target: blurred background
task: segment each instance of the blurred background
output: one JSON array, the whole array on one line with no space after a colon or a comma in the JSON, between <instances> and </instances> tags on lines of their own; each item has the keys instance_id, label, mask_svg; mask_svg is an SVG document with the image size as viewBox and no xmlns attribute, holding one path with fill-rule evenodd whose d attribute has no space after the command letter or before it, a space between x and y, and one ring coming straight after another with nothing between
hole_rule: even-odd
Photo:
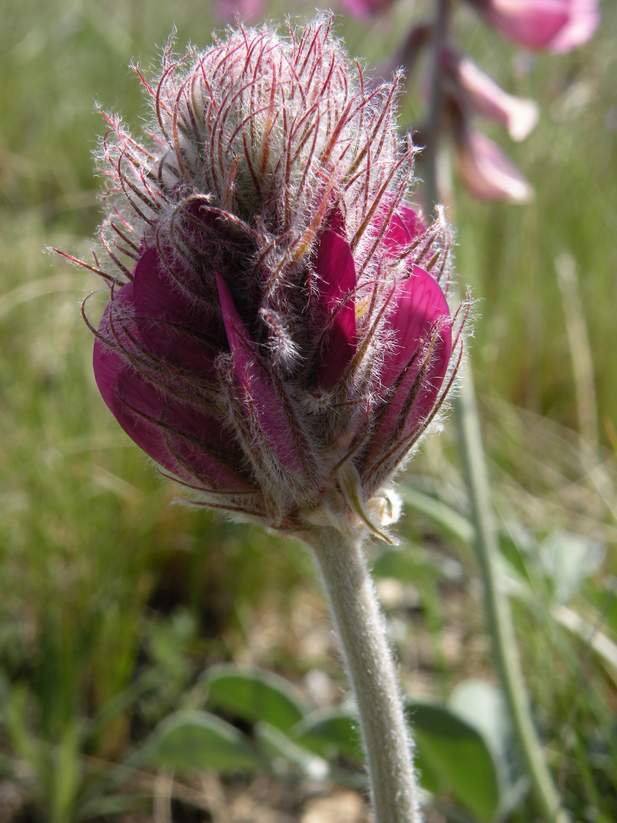
<instances>
[{"instance_id":1,"label":"blurred background","mask_svg":"<svg viewBox=\"0 0 617 823\"><path fill-rule=\"evenodd\" d=\"M160 477L111 417L95 389L90 365L92 340L80 317L80 300L100 283L44 250L51 244L85 257L100 216L91 155L104 128L93 102L122 113L134 131L149 113L128 63L133 58L155 73L161 45L175 24L179 44L207 45L216 22L208 2L149 0L0 0L0 823L198 823L361 823L368 820L362 770L328 616L309 561L300 546L176 503L178 489ZM534 202L524 206L483 203L456 189L457 267L477 301L473 355L501 538L503 585L512 597L526 678L549 763L574 821L617 821L617 382L616 351L617 263L617 7L604 2L602 23L593 43L566 56L530 55L501 39L464 11L457 18L461 42L510 91L540 101L541 124L526 142L506 149L535 187ZM432 822L535 821L491 659L466 498L448 418L441 436L426 441L399 485L406 502L400 550L370 549L382 601L387 611L418 741L419 768ZM336 25L351 53L374 65L392 53L410 22L428 3L399 3L392 13L368 24L340 15ZM313 7L272 5L267 16L277 19L289 10L303 18ZM417 92L403 102L402 120L409 126L421 101Z\"/></svg>"}]
</instances>

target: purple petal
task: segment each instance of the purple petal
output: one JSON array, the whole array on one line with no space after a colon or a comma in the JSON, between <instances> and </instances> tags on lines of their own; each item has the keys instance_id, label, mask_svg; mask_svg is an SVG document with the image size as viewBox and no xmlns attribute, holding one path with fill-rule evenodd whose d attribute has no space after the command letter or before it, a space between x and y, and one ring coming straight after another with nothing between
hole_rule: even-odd
<instances>
[{"instance_id":1,"label":"purple petal","mask_svg":"<svg viewBox=\"0 0 617 823\"><path fill-rule=\"evenodd\" d=\"M147 348L152 355L195 373L201 377L208 377L213 375L213 363L216 352L211 339L216 336L216 327L212 320L212 312L197 298L192 298L176 284L161 264L158 252L154 249L149 249L142 254L137 264L134 275L134 296L136 319L140 334Z\"/></svg>"},{"instance_id":2,"label":"purple petal","mask_svg":"<svg viewBox=\"0 0 617 823\"><path fill-rule=\"evenodd\" d=\"M133 382L130 378L130 369L119 354L97 338L94 345L93 366L96 382L103 399L129 437L154 460L174 472L176 464L170 463L170 459L159 429L130 410L129 405L138 408L156 418L161 414L162 402L156 397L147 397L149 388L135 373ZM128 398L128 405L118 389L121 381L124 387L122 394ZM146 397L141 397L142 389L146 392Z\"/></svg>"},{"instance_id":3,"label":"purple petal","mask_svg":"<svg viewBox=\"0 0 617 823\"><path fill-rule=\"evenodd\" d=\"M245 474L243 468L245 460L237 444L218 420L174 401L167 400L160 422L167 428L166 435L169 451L178 466L176 472L182 477L188 474L200 480L210 488L229 491L247 491L251 489L250 481Z\"/></svg>"},{"instance_id":4,"label":"purple petal","mask_svg":"<svg viewBox=\"0 0 617 823\"><path fill-rule=\"evenodd\" d=\"M435 279L421 268L415 266L411 276L400 284L394 297L395 307L389 318L389 324L395 335L397 347L386 354L381 374L381 380L386 392L394 392L386 397L384 409L374 430L368 457L372 460L392 445L393 440L411 436L418 426L431 412L448 367L452 346L449 310L444 294ZM427 345L431 348L427 366Z\"/></svg>"},{"instance_id":5,"label":"purple petal","mask_svg":"<svg viewBox=\"0 0 617 823\"><path fill-rule=\"evenodd\" d=\"M356 271L351 249L346 239L340 234L342 219L336 215L329 227L321 235L317 256L316 267L319 284L319 304L318 311L327 321L327 327L319 354L319 362L317 366L317 383L319 387L328 390L334 387L342 376L354 355L357 345L355 305Z\"/></svg>"},{"instance_id":6,"label":"purple petal","mask_svg":"<svg viewBox=\"0 0 617 823\"><path fill-rule=\"evenodd\" d=\"M268 448L272 450L282 467L291 472L302 472L303 462L295 447L297 438L281 397L277 392L266 369L261 365L255 343L250 338L242 320L237 311L233 298L223 277L217 273L216 281L227 340L232 355L235 381L247 410L251 414L266 442Z\"/></svg>"},{"instance_id":7,"label":"purple petal","mask_svg":"<svg viewBox=\"0 0 617 823\"><path fill-rule=\"evenodd\" d=\"M128 284L115 293L102 318L93 353L93 368L98 388L105 402L129 437L156 462L185 480L198 479L211 487L228 490L246 490L249 484L241 469L241 455L236 445L229 440L218 421L163 394L136 371L112 345L119 343L127 348L130 354L135 354L135 344L123 335L124 320L118 320L126 311L127 317L133 297L133 284ZM226 442L224 461L220 456L222 442Z\"/></svg>"},{"instance_id":8,"label":"purple petal","mask_svg":"<svg viewBox=\"0 0 617 823\"><path fill-rule=\"evenodd\" d=\"M399 208L398 212L393 217L384 238L385 246L390 250L397 251L401 248L410 244L418 237L422 235L426 230L426 226L423 220L413 208L404 202Z\"/></svg>"},{"instance_id":9,"label":"purple petal","mask_svg":"<svg viewBox=\"0 0 617 823\"><path fill-rule=\"evenodd\" d=\"M388 388L394 384L414 353L422 346L434 325L438 320L449 316L449 309L444 293L435 279L418 266L414 266L411 276L400 284L393 298L394 307L388 319L389 325L395 333L396 347L386 355L381 374L381 383Z\"/></svg>"}]
</instances>

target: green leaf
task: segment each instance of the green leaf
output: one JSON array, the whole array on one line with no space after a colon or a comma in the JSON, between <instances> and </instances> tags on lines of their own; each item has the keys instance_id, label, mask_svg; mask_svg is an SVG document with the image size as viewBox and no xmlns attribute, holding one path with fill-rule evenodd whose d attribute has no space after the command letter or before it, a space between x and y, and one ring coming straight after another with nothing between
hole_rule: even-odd
<instances>
[{"instance_id":1,"label":"green leaf","mask_svg":"<svg viewBox=\"0 0 617 823\"><path fill-rule=\"evenodd\" d=\"M423 786L433 793L450 793L480 821L488 823L495 817L500 804L499 780L496 766L490 751L481 735L474 727L445 707L433 704L413 702L406 706L416 744L418 768Z\"/></svg>"},{"instance_id":2,"label":"green leaf","mask_svg":"<svg viewBox=\"0 0 617 823\"><path fill-rule=\"evenodd\" d=\"M269 759L276 765L277 761L282 761L287 765L292 765L304 775L313 780L323 780L328 776L329 770L328 762L304 746L300 745L296 739L273 727L266 723L259 723L256 728L257 738L261 747L267 754Z\"/></svg>"},{"instance_id":3,"label":"green leaf","mask_svg":"<svg viewBox=\"0 0 617 823\"><path fill-rule=\"evenodd\" d=\"M363 755L355 717L351 712L340 709L327 709L313 712L302 721L293 731L295 740L304 747L328 760L332 759L337 756L342 756L354 762L361 762Z\"/></svg>"},{"instance_id":4,"label":"green leaf","mask_svg":"<svg viewBox=\"0 0 617 823\"><path fill-rule=\"evenodd\" d=\"M211 714L200 711L184 711L175 714L166 719L154 733L146 744L142 759L151 764L180 773L184 773L199 770L214 770L221 773L234 772L253 771L263 766L264 762L245 737L234 727Z\"/></svg>"},{"instance_id":5,"label":"green leaf","mask_svg":"<svg viewBox=\"0 0 617 823\"><path fill-rule=\"evenodd\" d=\"M468 679L458 684L450 696L449 706L460 718L470 724L480 733L491 750L504 780L508 779L508 753L511 747L511 727L508 710L502 693L499 688L492 683L478 679Z\"/></svg>"},{"instance_id":6,"label":"green leaf","mask_svg":"<svg viewBox=\"0 0 617 823\"><path fill-rule=\"evenodd\" d=\"M65 821L71 819L75 801L78 793L80 778L80 750L81 734L76 722L67 726L63 733L59 746L56 748L53 759L52 781L50 802L51 808L50 821Z\"/></svg>"},{"instance_id":7,"label":"green leaf","mask_svg":"<svg viewBox=\"0 0 617 823\"><path fill-rule=\"evenodd\" d=\"M251 722L263 721L280 730L287 731L301 720L306 712L306 708L301 697L293 685L283 678L272 673L254 668L239 667L231 664L210 668L206 678L206 684L208 688L207 706L224 710Z\"/></svg>"}]
</instances>

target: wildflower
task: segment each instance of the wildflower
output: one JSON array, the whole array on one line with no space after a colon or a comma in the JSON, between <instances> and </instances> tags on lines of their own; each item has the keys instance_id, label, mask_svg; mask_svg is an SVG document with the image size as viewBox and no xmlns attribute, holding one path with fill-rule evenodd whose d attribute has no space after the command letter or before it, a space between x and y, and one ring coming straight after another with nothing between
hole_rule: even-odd
<instances>
[{"instance_id":1,"label":"wildflower","mask_svg":"<svg viewBox=\"0 0 617 823\"><path fill-rule=\"evenodd\" d=\"M215 5L215 13L217 18L223 21L234 23L237 19L249 22L259 19L264 14L264 0L216 0Z\"/></svg>"},{"instance_id":2,"label":"wildflower","mask_svg":"<svg viewBox=\"0 0 617 823\"><path fill-rule=\"evenodd\" d=\"M511 138L518 141L525 139L534 128L538 120L539 113L537 104L532 100L520 98L509 94L498 86L495 81L469 58L460 54L452 47L447 47L443 52L442 58L446 69L454 87L453 92L461 97L461 102L476 112L506 127Z\"/></svg>"},{"instance_id":3,"label":"wildflower","mask_svg":"<svg viewBox=\"0 0 617 823\"><path fill-rule=\"evenodd\" d=\"M360 18L367 18L374 17L389 11L394 4L394 0L343 0L343 6L352 16Z\"/></svg>"},{"instance_id":4,"label":"wildflower","mask_svg":"<svg viewBox=\"0 0 617 823\"><path fill-rule=\"evenodd\" d=\"M485 200L504 200L516 203L526 203L533 197L533 188L512 162L508 159L495 142L465 122L454 127L455 150L459 173L465 185L475 197Z\"/></svg>"},{"instance_id":5,"label":"wildflower","mask_svg":"<svg viewBox=\"0 0 617 823\"><path fill-rule=\"evenodd\" d=\"M586 43L592 37L599 22L599 7L598 0L469 0L491 24L506 36L525 47L556 52L566 52Z\"/></svg>"},{"instance_id":6,"label":"wildflower","mask_svg":"<svg viewBox=\"0 0 617 823\"><path fill-rule=\"evenodd\" d=\"M199 503L292 530L327 508L370 522L386 485L438 411L460 362L462 313L451 317L443 288L449 275L451 238L442 221L428 227L407 202L415 147L396 136L397 80L368 88L361 68L352 65L331 32L332 18L324 18L284 37L267 28L234 30L201 53L191 48L179 59L165 48L161 76L154 87L135 69L153 103L154 119L143 144L132 137L117 116L106 116L109 129L99 153L99 167L106 179L106 217L100 229L100 249L92 266L109 284L109 301L95 335L94 372L102 397L128 435L169 475L198 492Z\"/></svg>"}]
</instances>

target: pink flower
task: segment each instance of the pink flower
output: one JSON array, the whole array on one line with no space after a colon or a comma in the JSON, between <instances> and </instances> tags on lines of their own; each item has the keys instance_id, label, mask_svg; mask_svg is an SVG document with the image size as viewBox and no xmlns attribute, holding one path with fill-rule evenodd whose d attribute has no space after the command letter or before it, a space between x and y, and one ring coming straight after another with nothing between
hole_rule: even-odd
<instances>
[{"instance_id":1,"label":"pink flower","mask_svg":"<svg viewBox=\"0 0 617 823\"><path fill-rule=\"evenodd\" d=\"M107 217L101 229L101 251L92 267L110 284L109 301L95 333L94 370L101 396L129 436L168 474L198 491L200 502L289 529L298 528L306 514L323 504L346 509L339 472L357 477L361 498L367 500L391 477L434 417L453 377L462 347L440 283L449 273L449 235L440 223L428 228L404 199L412 177L413 146L399 143L395 120L395 88L391 82L370 90L332 36L329 17L283 38L268 29L242 30L198 54L191 51L177 62L166 50L161 78L154 88L141 78L153 101L155 117L145 145L132 138L117 118L107 117L110 129L100 156L100 168L107 177Z\"/></svg>"},{"instance_id":2,"label":"pink flower","mask_svg":"<svg viewBox=\"0 0 617 823\"><path fill-rule=\"evenodd\" d=\"M574 49L590 40L599 22L599 7L598 0L469 0L477 7L490 23L506 36L527 48L563 52Z\"/></svg>"},{"instance_id":3,"label":"pink flower","mask_svg":"<svg viewBox=\"0 0 617 823\"><path fill-rule=\"evenodd\" d=\"M459 54L454 49L450 48L443 53L443 59L454 86L454 93L460 95L462 104L482 115L505 126L511 138L518 141L525 139L535 126L538 119L538 106L534 101L513 96L501 89L493 79L483 71L469 58Z\"/></svg>"},{"instance_id":4,"label":"pink flower","mask_svg":"<svg viewBox=\"0 0 617 823\"><path fill-rule=\"evenodd\" d=\"M494 142L483 134L465 124L455 130L455 141L458 170L465 185L474 196L483 200L503 200L515 203L526 203L534 196L531 186L521 173Z\"/></svg>"},{"instance_id":5,"label":"pink flower","mask_svg":"<svg viewBox=\"0 0 617 823\"><path fill-rule=\"evenodd\" d=\"M377 16L386 12L394 5L394 0L342 0L344 8L353 16L360 18L368 18Z\"/></svg>"},{"instance_id":6,"label":"pink flower","mask_svg":"<svg viewBox=\"0 0 617 823\"><path fill-rule=\"evenodd\" d=\"M215 11L217 18L225 22L233 23L239 20L250 22L257 20L263 16L264 10L264 0L215 0Z\"/></svg>"}]
</instances>

